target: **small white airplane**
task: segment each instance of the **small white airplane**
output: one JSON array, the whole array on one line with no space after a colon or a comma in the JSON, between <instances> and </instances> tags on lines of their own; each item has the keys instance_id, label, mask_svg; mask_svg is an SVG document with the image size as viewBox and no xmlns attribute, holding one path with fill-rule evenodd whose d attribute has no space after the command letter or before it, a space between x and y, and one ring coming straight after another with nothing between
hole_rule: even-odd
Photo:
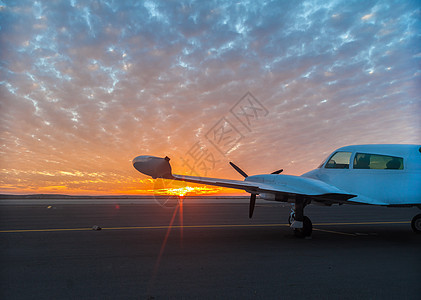
<instances>
[{"instance_id":1,"label":"small white airplane","mask_svg":"<svg viewBox=\"0 0 421 300\"><path fill-rule=\"evenodd\" d=\"M162 158L151 156L139 156L133 159L133 166L140 172L154 178L163 178L244 190L251 194L249 212L251 219L254 209L257 194L263 200L293 203L289 219L290 227L294 229L295 235L301 237L310 236L312 232L312 224L310 219L304 215L304 208L310 203L329 206L333 204L354 204L377 205L395 207L403 207L418 206L421 210L421 145L372 145L355 145L343 147L336 150L323 161L318 168L299 176L287 175L279 175L284 170L279 170L269 174L249 176L242 170L230 161L232 167L245 177L244 181L181 175L173 174L170 166L168 157ZM412 218L411 227L417 233L421 233L421 213Z\"/></svg>"}]
</instances>

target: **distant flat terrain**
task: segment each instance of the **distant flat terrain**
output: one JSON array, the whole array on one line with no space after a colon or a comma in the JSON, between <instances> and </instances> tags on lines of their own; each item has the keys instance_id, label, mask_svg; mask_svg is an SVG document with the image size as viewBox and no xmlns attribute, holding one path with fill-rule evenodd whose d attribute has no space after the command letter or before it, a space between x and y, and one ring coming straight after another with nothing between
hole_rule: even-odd
<instances>
[{"instance_id":1,"label":"distant flat terrain","mask_svg":"<svg viewBox=\"0 0 421 300\"><path fill-rule=\"evenodd\" d=\"M360 206L306 207L306 214L313 220L314 230L312 239L296 239L286 223L289 212L289 205L258 200L253 219L249 220L247 198L202 198L186 199L180 207L175 199L146 198L140 199L0 199L0 246L1 252L0 299L34 299L38 298L73 299L77 298L192 299L338 299L397 299L418 299L421 294L421 235L413 234L409 222L415 214L421 213L418 208L391 208ZM101 231L91 230L94 225L101 226Z\"/></svg>"}]
</instances>

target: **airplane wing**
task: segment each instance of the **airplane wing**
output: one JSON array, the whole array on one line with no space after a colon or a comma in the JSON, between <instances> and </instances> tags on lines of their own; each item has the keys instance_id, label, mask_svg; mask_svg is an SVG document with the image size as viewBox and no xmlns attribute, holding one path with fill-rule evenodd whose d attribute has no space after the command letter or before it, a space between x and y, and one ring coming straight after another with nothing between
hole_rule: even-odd
<instances>
[{"instance_id":1,"label":"airplane wing","mask_svg":"<svg viewBox=\"0 0 421 300\"><path fill-rule=\"evenodd\" d=\"M140 172L155 178L164 178L178 180L195 183L231 188L243 190L252 194L266 194L272 198L267 200L287 201L297 195L302 195L309 196L313 199L327 204L336 203L342 203L356 196L345 192L335 187L318 180L299 176L285 175L277 175L273 174L249 176L244 181L204 177L182 175L172 174L171 168L168 157L162 158L151 156L138 156L133 161L133 166Z\"/></svg>"},{"instance_id":2,"label":"airplane wing","mask_svg":"<svg viewBox=\"0 0 421 300\"><path fill-rule=\"evenodd\" d=\"M290 198L296 195L302 195L309 196L315 200L320 202L343 203L356 196L345 192L335 187L318 180L298 176L286 175L258 175L247 177L244 181L224 179L181 175L173 174L173 179L189 182L225 187L244 190L249 193L256 194L263 194L271 200L278 200Z\"/></svg>"}]
</instances>

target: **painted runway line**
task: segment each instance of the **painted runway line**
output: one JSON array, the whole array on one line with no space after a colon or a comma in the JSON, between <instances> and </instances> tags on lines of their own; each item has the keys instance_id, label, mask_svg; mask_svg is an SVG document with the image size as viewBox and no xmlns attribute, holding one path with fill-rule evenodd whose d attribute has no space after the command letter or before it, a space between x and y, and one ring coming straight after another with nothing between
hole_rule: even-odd
<instances>
[{"instance_id":1,"label":"painted runway line","mask_svg":"<svg viewBox=\"0 0 421 300\"><path fill-rule=\"evenodd\" d=\"M172 229L182 228L186 229L191 228L230 228L253 227L289 227L289 224L211 224L209 225L183 225L185 226L178 225L168 226L170 225L156 226L135 226L113 227L104 227L100 230L134 230L163 229L174 228ZM84 228L61 228L39 229L27 229L5 230L0 230L0 233L18 233L41 232L54 232L77 231L87 231L94 230L90 227ZM410 221L383 221L379 222L356 222L334 223L320 223L312 224L315 226L333 226L356 225L376 225L399 224L410 224ZM313 230L324 232L341 234L350 235L356 235L354 234L346 233L342 233L335 231L313 228Z\"/></svg>"}]
</instances>

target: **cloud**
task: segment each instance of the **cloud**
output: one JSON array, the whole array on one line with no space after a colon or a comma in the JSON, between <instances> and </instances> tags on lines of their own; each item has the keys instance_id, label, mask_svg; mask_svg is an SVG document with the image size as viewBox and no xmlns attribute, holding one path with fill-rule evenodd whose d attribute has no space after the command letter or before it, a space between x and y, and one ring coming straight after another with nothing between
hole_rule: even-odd
<instances>
[{"instance_id":1,"label":"cloud","mask_svg":"<svg viewBox=\"0 0 421 300\"><path fill-rule=\"evenodd\" d=\"M226 163L230 158L252 171L266 172L284 166L288 173L297 174L312 169L334 148L348 144L367 143L419 143L421 132L419 117L421 111L419 62L421 50L419 46L420 10L414 2L386 3L382 1L351 2L347 1L271 1L259 3L244 1L231 2L227 1L148 1L135 3L112 1L74 1L37 2L25 1L2 4L0 25L1 61L1 169L5 172L0 184L7 191L34 191L45 186L66 186L69 192L106 190L118 181L122 190L141 177L131 166L130 159L139 154L170 155L182 173L190 170L182 161L196 142L202 143L218 160L207 176L233 176ZM231 121L244 138L225 156L221 155L205 135L224 117ZM231 108L249 91L268 109L269 113L247 129L232 115ZM90 174L108 172L108 177L98 182L88 178L79 185L59 172Z\"/></svg>"}]
</instances>

